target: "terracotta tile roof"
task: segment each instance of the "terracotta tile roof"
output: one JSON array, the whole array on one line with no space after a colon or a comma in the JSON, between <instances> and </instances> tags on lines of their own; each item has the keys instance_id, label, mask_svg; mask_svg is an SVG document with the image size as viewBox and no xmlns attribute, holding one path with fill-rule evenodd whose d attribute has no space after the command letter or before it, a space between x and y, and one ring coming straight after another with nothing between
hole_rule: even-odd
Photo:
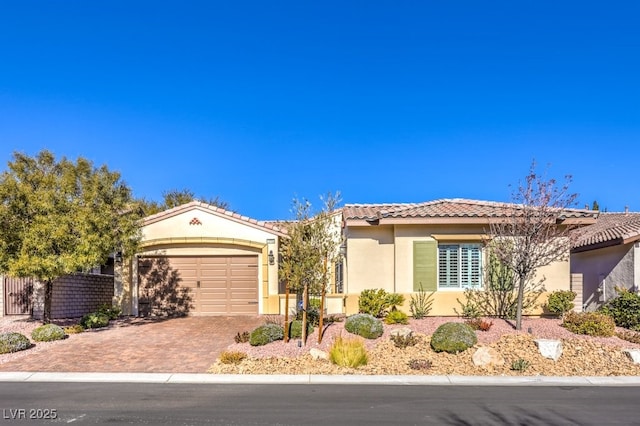
<instances>
[{"instance_id":1,"label":"terracotta tile roof","mask_svg":"<svg viewBox=\"0 0 640 426\"><path fill-rule=\"evenodd\" d=\"M594 245L609 245L624 244L638 240L640 240L640 211L633 213L600 213L596 223L583 228L580 233L580 237L574 245L574 248L584 248Z\"/></svg>"},{"instance_id":2,"label":"terracotta tile roof","mask_svg":"<svg viewBox=\"0 0 640 426\"><path fill-rule=\"evenodd\" d=\"M286 228L282 223L270 221L261 221L241 215L238 213L199 201L191 201L191 202L166 210L144 218L144 225L158 221L164 218L173 216L182 212L197 208L202 210L211 212L219 216L223 216L235 221L248 224L254 227L260 228L280 234L286 234Z\"/></svg>"},{"instance_id":3,"label":"terracotta tile roof","mask_svg":"<svg viewBox=\"0 0 640 426\"><path fill-rule=\"evenodd\" d=\"M518 211L518 205L514 204L456 198L454 199L443 199L421 203L403 204L349 204L344 207L344 219L360 219L369 220L387 218L459 218L463 217L484 218L506 217L512 215L514 210ZM585 217L592 217L596 212L590 210L568 209L563 212L565 216L578 218Z\"/></svg>"}]
</instances>

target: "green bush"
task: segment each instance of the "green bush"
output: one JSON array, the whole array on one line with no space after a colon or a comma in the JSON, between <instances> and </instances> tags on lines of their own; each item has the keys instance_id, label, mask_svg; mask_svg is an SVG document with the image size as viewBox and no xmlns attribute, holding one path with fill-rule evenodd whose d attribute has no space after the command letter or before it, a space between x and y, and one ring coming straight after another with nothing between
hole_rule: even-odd
<instances>
[{"instance_id":1,"label":"green bush","mask_svg":"<svg viewBox=\"0 0 640 426\"><path fill-rule=\"evenodd\" d=\"M368 360L368 357L366 349L362 341L355 339L345 339L340 336L338 336L329 351L329 358L331 362L339 366L355 368L367 364Z\"/></svg>"},{"instance_id":2,"label":"green bush","mask_svg":"<svg viewBox=\"0 0 640 426\"><path fill-rule=\"evenodd\" d=\"M71 325L63 327L65 334L76 334L81 333L85 331L85 329L82 325L78 324L73 324L75 325Z\"/></svg>"},{"instance_id":3,"label":"green bush","mask_svg":"<svg viewBox=\"0 0 640 426\"><path fill-rule=\"evenodd\" d=\"M63 339L67 336L64 331L60 326L53 324L46 324L36 328L32 331L31 336L34 341L41 342L45 342L58 340Z\"/></svg>"},{"instance_id":4,"label":"green bush","mask_svg":"<svg viewBox=\"0 0 640 426\"><path fill-rule=\"evenodd\" d=\"M369 289L361 291L359 298L359 313L369 314L377 318L382 318L386 316L389 309L396 310L395 307L403 304L405 300L404 296L396 293L388 293L383 289Z\"/></svg>"},{"instance_id":5,"label":"green bush","mask_svg":"<svg viewBox=\"0 0 640 426\"><path fill-rule=\"evenodd\" d=\"M602 337L610 337L614 335L615 331L615 323L612 317L598 312L568 312L565 316L562 325L570 331L577 334Z\"/></svg>"},{"instance_id":6,"label":"green bush","mask_svg":"<svg viewBox=\"0 0 640 426\"><path fill-rule=\"evenodd\" d=\"M27 349L31 346L31 343L27 337L20 333L14 332L9 332L0 334L0 354L3 354L21 351Z\"/></svg>"},{"instance_id":7,"label":"green bush","mask_svg":"<svg viewBox=\"0 0 640 426\"><path fill-rule=\"evenodd\" d=\"M89 329L106 327L109 323L109 316L103 313L94 312L84 315L81 320L80 323L85 329Z\"/></svg>"},{"instance_id":8,"label":"green bush","mask_svg":"<svg viewBox=\"0 0 640 426\"><path fill-rule=\"evenodd\" d=\"M552 313L560 316L570 311L575 307L573 302L576 296L575 292L568 290L559 290L553 292L549 294L546 306L547 310Z\"/></svg>"},{"instance_id":9,"label":"green bush","mask_svg":"<svg viewBox=\"0 0 640 426\"><path fill-rule=\"evenodd\" d=\"M349 332L368 339L375 339L379 337L383 334L383 326L382 321L369 314L361 313L348 317L345 322L345 329Z\"/></svg>"},{"instance_id":10,"label":"green bush","mask_svg":"<svg viewBox=\"0 0 640 426\"><path fill-rule=\"evenodd\" d=\"M359 312L363 314L368 314L378 318L380 318L384 316L386 310L389 306L386 299L388 293L383 289L366 289L361 292L358 300L359 308Z\"/></svg>"},{"instance_id":11,"label":"green bush","mask_svg":"<svg viewBox=\"0 0 640 426\"><path fill-rule=\"evenodd\" d=\"M520 358L515 360L514 360L511 365L511 370L516 371L522 372L526 371L530 364L527 360Z\"/></svg>"},{"instance_id":12,"label":"green bush","mask_svg":"<svg viewBox=\"0 0 640 426\"><path fill-rule=\"evenodd\" d=\"M108 316L110 320L114 320L116 319L121 315L122 311L120 307L110 305L106 304L101 304L96 312L99 313L104 314Z\"/></svg>"},{"instance_id":13,"label":"green bush","mask_svg":"<svg viewBox=\"0 0 640 426\"><path fill-rule=\"evenodd\" d=\"M614 318L615 325L636 331L640 331L640 297L637 293L631 292L625 289L617 289L620 295L614 299L613 299L600 309L601 312Z\"/></svg>"},{"instance_id":14,"label":"green bush","mask_svg":"<svg viewBox=\"0 0 640 426\"><path fill-rule=\"evenodd\" d=\"M468 324L449 322L438 327L431 337L431 347L437 352L441 352L456 353L461 352L471 347L477 343L477 338L473 329Z\"/></svg>"},{"instance_id":15,"label":"green bush","mask_svg":"<svg viewBox=\"0 0 640 426\"><path fill-rule=\"evenodd\" d=\"M251 333L249 341L250 345L255 346L262 346L277 340L282 340L284 336L283 328L281 326L274 324L265 324L254 329Z\"/></svg>"},{"instance_id":16,"label":"green bush","mask_svg":"<svg viewBox=\"0 0 640 426\"><path fill-rule=\"evenodd\" d=\"M391 310L385 318L385 320L384 320L386 324L408 324L408 318L407 314L399 310Z\"/></svg>"},{"instance_id":17,"label":"green bush","mask_svg":"<svg viewBox=\"0 0 640 426\"><path fill-rule=\"evenodd\" d=\"M302 338L302 320L295 320L290 323L289 328L289 338ZM307 324L307 337L315 330L313 326L309 321Z\"/></svg>"},{"instance_id":18,"label":"green bush","mask_svg":"<svg viewBox=\"0 0 640 426\"><path fill-rule=\"evenodd\" d=\"M411 295L410 306L410 312L414 319L420 319L424 318L428 316L432 308L433 300L432 300L434 292L428 293L423 289L423 287L421 283L419 289L416 295Z\"/></svg>"}]
</instances>

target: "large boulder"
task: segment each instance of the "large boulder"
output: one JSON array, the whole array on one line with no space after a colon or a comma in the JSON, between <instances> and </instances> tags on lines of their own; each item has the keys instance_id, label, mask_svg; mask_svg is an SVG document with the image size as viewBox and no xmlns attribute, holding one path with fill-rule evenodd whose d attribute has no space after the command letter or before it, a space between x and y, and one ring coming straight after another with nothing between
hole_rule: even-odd
<instances>
[{"instance_id":1,"label":"large boulder","mask_svg":"<svg viewBox=\"0 0 640 426\"><path fill-rule=\"evenodd\" d=\"M505 363L504 359L495 349L488 347L481 347L476 350L472 357L472 360L475 366L481 367L496 366L501 366Z\"/></svg>"}]
</instances>

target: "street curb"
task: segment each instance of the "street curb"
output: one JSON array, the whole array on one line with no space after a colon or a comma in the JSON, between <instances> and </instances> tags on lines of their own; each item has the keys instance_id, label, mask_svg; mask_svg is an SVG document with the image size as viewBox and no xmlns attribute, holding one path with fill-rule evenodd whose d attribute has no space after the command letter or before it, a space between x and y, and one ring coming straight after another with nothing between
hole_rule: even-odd
<instances>
[{"instance_id":1,"label":"street curb","mask_svg":"<svg viewBox=\"0 0 640 426\"><path fill-rule=\"evenodd\" d=\"M281 384L299 385L303 384L322 385L330 384L359 385L418 385L441 386L640 386L640 377L634 376L570 377L548 376L430 376L400 375L396 376L370 375L232 375L169 373L62 373L40 372L0 372L0 382L66 382L89 383L139 383L162 384L227 384L231 385L262 384L268 385Z\"/></svg>"}]
</instances>

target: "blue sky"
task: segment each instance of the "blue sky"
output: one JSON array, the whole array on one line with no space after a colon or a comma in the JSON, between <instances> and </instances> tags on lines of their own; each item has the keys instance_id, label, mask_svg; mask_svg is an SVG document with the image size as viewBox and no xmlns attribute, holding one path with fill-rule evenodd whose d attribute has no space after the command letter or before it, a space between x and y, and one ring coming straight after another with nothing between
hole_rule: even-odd
<instances>
[{"instance_id":1,"label":"blue sky","mask_svg":"<svg viewBox=\"0 0 640 426\"><path fill-rule=\"evenodd\" d=\"M292 197L306 197L318 205L318 195L339 189L346 203L417 202L458 197L500 201L510 200L510 187L525 176L533 159L552 177L573 176L572 191L578 193L581 206L597 199L602 209L640 211L640 2L632 1L438 1L256 2L248 1L167 1L3 0L0 15L0 166L3 170L15 150L34 155L45 147L59 156L82 156L120 172L139 198L160 199L164 189L187 188L204 197L220 196L238 212L259 219L289 219Z\"/></svg>"}]
</instances>

